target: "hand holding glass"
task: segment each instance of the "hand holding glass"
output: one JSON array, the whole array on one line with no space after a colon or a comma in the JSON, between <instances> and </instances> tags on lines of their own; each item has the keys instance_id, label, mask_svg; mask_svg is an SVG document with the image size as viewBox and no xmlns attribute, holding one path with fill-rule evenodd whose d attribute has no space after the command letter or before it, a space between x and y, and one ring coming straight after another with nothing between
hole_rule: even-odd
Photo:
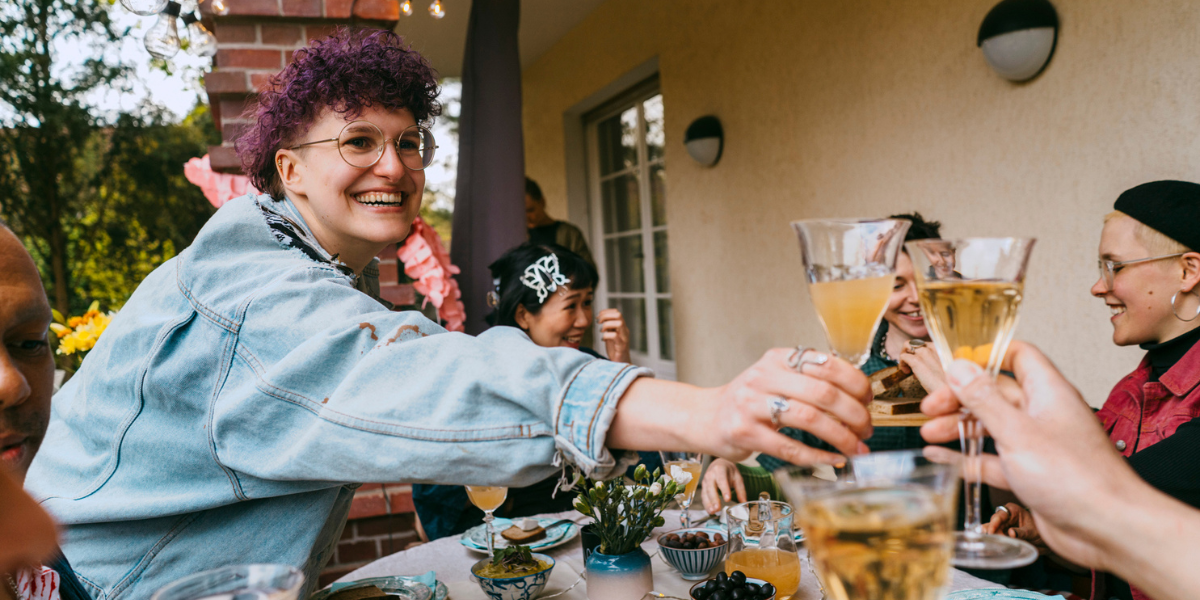
<instances>
[{"instance_id":1,"label":"hand holding glass","mask_svg":"<svg viewBox=\"0 0 1200 600\"><path fill-rule=\"evenodd\" d=\"M965 359L976 363L995 378L1016 327L1027 263L1035 240L1028 238L970 238L959 240L924 240L909 242L906 247L912 260L921 305L932 340L944 369L955 359ZM960 419L960 442L964 453L965 529L957 538L954 564L959 567L991 569L1014 568L1032 563L1037 557L1037 550L1026 542L1004 536L983 534L981 513L981 459L983 427L965 410Z\"/></svg>"}]
</instances>

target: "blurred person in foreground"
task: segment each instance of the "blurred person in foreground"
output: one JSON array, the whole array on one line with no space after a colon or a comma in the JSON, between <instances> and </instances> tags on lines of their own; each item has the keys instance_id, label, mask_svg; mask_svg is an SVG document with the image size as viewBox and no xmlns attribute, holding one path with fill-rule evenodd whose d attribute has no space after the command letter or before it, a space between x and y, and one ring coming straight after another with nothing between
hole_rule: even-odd
<instances>
[{"instance_id":1,"label":"blurred person in foreground","mask_svg":"<svg viewBox=\"0 0 1200 600\"><path fill-rule=\"evenodd\" d=\"M986 484L1012 490L1029 510L1029 521L1036 526L1042 540L1052 551L1077 564L1120 576L1155 600L1182 600L1195 598L1200 586L1196 540L1200 538L1200 512L1152 487L1139 477L1118 452L1078 392L1040 351L1028 344L1012 342L1002 368L1015 374L1015 380L1002 376L995 382L978 366L965 360L955 361L947 371L947 387L925 398L921 410L936 418L922 426L922 434L931 444L958 439L959 410L965 407L978 417L994 440L998 455L983 455L983 475ZM944 462L961 460L961 455L944 447L928 446L924 453L933 460Z\"/></svg>"},{"instance_id":2,"label":"blurred person in foreground","mask_svg":"<svg viewBox=\"0 0 1200 600\"><path fill-rule=\"evenodd\" d=\"M934 350L920 305L911 259L906 248L897 254L893 291L874 339L869 357L859 369L868 376L886 368L898 366L904 371L914 373L926 391L931 392L943 387L944 381L940 360ZM747 502L747 481L751 482L751 491L768 491L774 498L778 496L772 472L789 463L773 456L760 454L758 469L720 458L713 460L704 474L701 491L705 509L711 514L720 511L723 501ZM915 449L925 447L918 427L878 427L866 442L872 451ZM911 224L904 240L940 239L940 222L925 220L919 212L895 215L888 218L909 220ZM808 445L828 450L833 449L806 431L785 428L782 432ZM757 492L748 495L757 498Z\"/></svg>"},{"instance_id":3,"label":"blurred person in foreground","mask_svg":"<svg viewBox=\"0 0 1200 600\"><path fill-rule=\"evenodd\" d=\"M49 419L55 366L48 333L52 313L34 262L14 234L0 220L0 341L4 342L0 348L0 580L0 597L19 600L84 600L88 597L74 576L68 563L56 550L54 527L48 516L20 491L20 486L43 441Z\"/></svg>"},{"instance_id":4,"label":"blurred person in foreground","mask_svg":"<svg viewBox=\"0 0 1200 600\"><path fill-rule=\"evenodd\" d=\"M848 455L866 450L859 440L870 436L869 381L846 362L811 350L789 366L790 349L775 349L722 388L704 388L653 379L646 368L598 359L570 348L542 348L514 327L495 327L478 336L448 332L416 311L394 312L379 296L378 253L405 238L418 212L435 143L427 126L439 113L437 77L426 61L391 31L341 30L295 51L292 62L259 93L252 122L236 145L245 171L262 194L237 198L221 207L188 248L155 270L142 282L71 379L55 397L45 445L31 467L25 486L67 529L62 549L93 595L108 600L143 598L180 577L229 564L269 562L290 565L304 571L306 598L339 540L358 483L377 481L525 486L571 467L604 478L618 467L609 448L694 451L740 459L757 450L820 463L844 460L839 454L812 449L776 432L777 426L806 427Z\"/></svg>"},{"instance_id":5,"label":"blurred person in foreground","mask_svg":"<svg viewBox=\"0 0 1200 600\"><path fill-rule=\"evenodd\" d=\"M1090 292L1105 303L1112 312L1113 342L1119 346L1137 345L1147 353L1137 368L1118 382L1097 415L1116 450L1126 458L1130 467L1151 486L1191 506L1200 508L1200 294L1200 252L1193 250L1200 247L1200 184L1177 181L1159 181L1140 185L1121 194L1104 223L1099 248L1100 275ZM1002 532L1044 547L1037 526L1018 501L999 508L985 528L989 533ZM1105 597L1121 600L1145 600L1148 596L1117 578L1096 574L1092 587Z\"/></svg>"}]
</instances>

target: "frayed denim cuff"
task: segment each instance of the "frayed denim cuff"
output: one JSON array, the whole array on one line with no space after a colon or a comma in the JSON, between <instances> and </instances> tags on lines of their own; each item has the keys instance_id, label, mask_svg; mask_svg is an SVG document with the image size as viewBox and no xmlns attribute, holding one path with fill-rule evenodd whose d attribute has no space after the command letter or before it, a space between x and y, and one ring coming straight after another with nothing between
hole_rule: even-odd
<instances>
[{"instance_id":1,"label":"frayed denim cuff","mask_svg":"<svg viewBox=\"0 0 1200 600\"><path fill-rule=\"evenodd\" d=\"M604 360L595 360L586 364L573 376L566 389L555 419L555 440L557 449L586 476L603 479L611 475L617 466L617 461L605 446L608 431L616 412L618 401L636 378L654 375L648 368Z\"/></svg>"}]
</instances>

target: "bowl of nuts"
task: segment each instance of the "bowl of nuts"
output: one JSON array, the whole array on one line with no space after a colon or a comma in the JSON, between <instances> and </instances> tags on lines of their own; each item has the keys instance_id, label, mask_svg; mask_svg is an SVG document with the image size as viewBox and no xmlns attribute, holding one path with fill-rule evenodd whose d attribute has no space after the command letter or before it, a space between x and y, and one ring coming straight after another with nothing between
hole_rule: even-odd
<instances>
[{"instance_id":1,"label":"bowl of nuts","mask_svg":"<svg viewBox=\"0 0 1200 600\"><path fill-rule=\"evenodd\" d=\"M658 541L664 560L678 571L685 580L700 580L706 578L707 574L723 562L728 545L723 535L704 528L692 528L672 531L659 536Z\"/></svg>"}]
</instances>

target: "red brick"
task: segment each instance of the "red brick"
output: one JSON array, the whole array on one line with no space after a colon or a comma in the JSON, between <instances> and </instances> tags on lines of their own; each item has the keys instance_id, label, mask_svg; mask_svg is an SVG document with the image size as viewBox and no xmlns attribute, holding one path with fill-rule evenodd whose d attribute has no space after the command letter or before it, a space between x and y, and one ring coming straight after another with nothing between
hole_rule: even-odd
<instances>
[{"instance_id":1,"label":"red brick","mask_svg":"<svg viewBox=\"0 0 1200 600\"><path fill-rule=\"evenodd\" d=\"M256 43L258 40L258 35L257 26L252 24L235 24L217 23L214 32L220 44L233 43Z\"/></svg>"},{"instance_id":2,"label":"red brick","mask_svg":"<svg viewBox=\"0 0 1200 600\"><path fill-rule=\"evenodd\" d=\"M399 2L392 0L359 0L354 6L355 15L360 18L370 20L394 21L399 19ZM349 18L351 6L355 0L325 0L325 17L330 18Z\"/></svg>"},{"instance_id":3,"label":"red brick","mask_svg":"<svg viewBox=\"0 0 1200 600\"><path fill-rule=\"evenodd\" d=\"M247 85L246 76L243 71L222 71L218 70L209 73L204 76L204 80L206 91L210 94L233 93L244 93L250 90Z\"/></svg>"},{"instance_id":4,"label":"red brick","mask_svg":"<svg viewBox=\"0 0 1200 600\"><path fill-rule=\"evenodd\" d=\"M294 52L289 50L284 52L284 64L287 65L291 63L293 59Z\"/></svg>"},{"instance_id":5,"label":"red brick","mask_svg":"<svg viewBox=\"0 0 1200 600\"><path fill-rule=\"evenodd\" d=\"M318 17L322 16L321 0L282 0L282 15L289 17Z\"/></svg>"},{"instance_id":6,"label":"red brick","mask_svg":"<svg viewBox=\"0 0 1200 600\"><path fill-rule=\"evenodd\" d=\"M357 535L354 521L347 521L344 527L340 540L349 540L354 539Z\"/></svg>"},{"instance_id":7,"label":"red brick","mask_svg":"<svg viewBox=\"0 0 1200 600\"><path fill-rule=\"evenodd\" d=\"M367 492L377 492L383 490L383 484L379 483L364 483L356 490L356 494L364 495L368 495Z\"/></svg>"},{"instance_id":8,"label":"red brick","mask_svg":"<svg viewBox=\"0 0 1200 600\"><path fill-rule=\"evenodd\" d=\"M230 9L229 15L247 15L276 16L280 15L279 0L231 0L227 2Z\"/></svg>"},{"instance_id":9,"label":"red brick","mask_svg":"<svg viewBox=\"0 0 1200 600\"><path fill-rule=\"evenodd\" d=\"M234 142L251 126L251 122L241 121L231 121L223 124L222 133L222 140L225 142Z\"/></svg>"},{"instance_id":10,"label":"red brick","mask_svg":"<svg viewBox=\"0 0 1200 600\"><path fill-rule=\"evenodd\" d=\"M328 567L321 572L318 581L318 589L323 588L355 570L359 566L351 566L349 567L340 566L336 567Z\"/></svg>"},{"instance_id":11,"label":"red brick","mask_svg":"<svg viewBox=\"0 0 1200 600\"><path fill-rule=\"evenodd\" d=\"M303 30L301 26L295 25L273 25L263 24L261 27L261 43L265 45L282 45L293 46L302 43L303 39Z\"/></svg>"},{"instance_id":12,"label":"red brick","mask_svg":"<svg viewBox=\"0 0 1200 600\"><path fill-rule=\"evenodd\" d=\"M281 52L277 50L259 49L219 49L216 59L217 63L224 68L245 68L268 69L279 69L283 67Z\"/></svg>"},{"instance_id":13,"label":"red brick","mask_svg":"<svg viewBox=\"0 0 1200 600\"><path fill-rule=\"evenodd\" d=\"M381 286L381 297L395 305L402 306L413 305L416 301L415 291L410 283L401 285L389 286Z\"/></svg>"},{"instance_id":14,"label":"red brick","mask_svg":"<svg viewBox=\"0 0 1200 600\"><path fill-rule=\"evenodd\" d=\"M356 495L352 502L348 517L350 519L358 519L366 517L373 517L387 514L387 507L382 495L368 496L360 496Z\"/></svg>"},{"instance_id":15,"label":"red brick","mask_svg":"<svg viewBox=\"0 0 1200 600\"><path fill-rule=\"evenodd\" d=\"M269 87L271 78L277 73L262 72L264 73L252 73L249 75L251 88L257 92L261 92L265 90Z\"/></svg>"},{"instance_id":16,"label":"red brick","mask_svg":"<svg viewBox=\"0 0 1200 600\"><path fill-rule=\"evenodd\" d=\"M337 30L338 26L334 25L306 25L306 41L311 42L312 40L324 38L330 36Z\"/></svg>"},{"instance_id":17,"label":"red brick","mask_svg":"<svg viewBox=\"0 0 1200 600\"><path fill-rule=\"evenodd\" d=\"M233 173L241 173L241 165L233 148L229 146L209 146L210 165L213 170L218 172Z\"/></svg>"},{"instance_id":18,"label":"red brick","mask_svg":"<svg viewBox=\"0 0 1200 600\"><path fill-rule=\"evenodd\" d=\"M251 100L244 98L230 98L226 97L221 99L219 105L220 113L224 122L236 121L243 118L246 113L246 108L252 104Z\"/></svg>"},{"instance_id":19,"label":"red brick","mask_svg":"<svg viewBox=\"0 0 1200 600\"><path fill-rule=\"evenodd\" d=\"M337 553L338 563L344 564L354 562L371 561L379 558L379 552L378 545L374 539L369 541L353 542L343 542L338 544Z\"/></svg>"},{"instance_id":20,"label":"red brick","mask_svg":"<svg viewBox=\"0 0 1200 600\"><path fill-rule=\"evenodd\" d=\"M392 513L397 514L411 513L416 511L415 510L411 491L403 491L401 492L390 492L389 494Z\"/></svg>"},{"instance_id":21,"label":"red brick","mask_svg":"<svg viewBox=\"0 0 1200 600\"><path fill-rule=\"evenodd\" d=\"M395 514L361 519L354 521L358 537L373 537L384 536L389 534L406 536L410 534L416 536L415 520L413 512L408 514Z\"/></svg>"}]
</instances>

